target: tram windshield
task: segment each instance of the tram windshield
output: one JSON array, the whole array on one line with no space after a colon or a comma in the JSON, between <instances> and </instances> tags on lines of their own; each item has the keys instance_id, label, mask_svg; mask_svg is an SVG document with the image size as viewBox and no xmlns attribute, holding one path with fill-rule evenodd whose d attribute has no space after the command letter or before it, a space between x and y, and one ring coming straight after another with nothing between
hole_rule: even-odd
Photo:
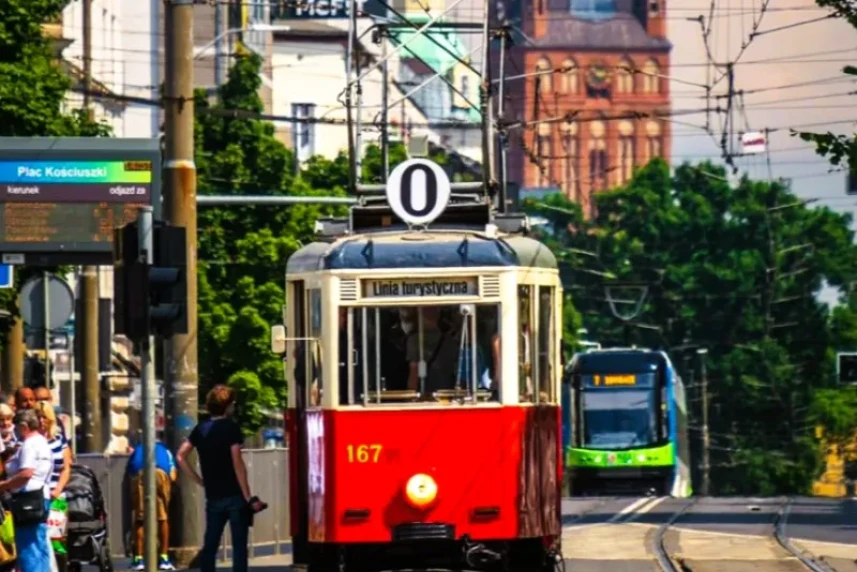
<instances>
[{"instance_id":1,"label":"tram windshield","mask_svg":"<svg viewBox=\"0 0 857 572\"><path fill-rule=\"evenodd\" d=\"M499 385L496 373L499 368L499 306L495 304L450 305L343 308L340 314L341 333L340 340L340 404L371 404L428 401L488 401L497 399Z\"/></svg>"},{"instance_id":2,"label":"tram windshield","mask_svg":"<svg viewBox=\"0 0 857 572\"><path fill-rule=\"evenodd\" d=\"M655 443L657 439L657 410L655 389L605 389L586 389L581 392L583 447L595 449L608 449L612 450L642 447Z\"/></svg>"}]
</instances>

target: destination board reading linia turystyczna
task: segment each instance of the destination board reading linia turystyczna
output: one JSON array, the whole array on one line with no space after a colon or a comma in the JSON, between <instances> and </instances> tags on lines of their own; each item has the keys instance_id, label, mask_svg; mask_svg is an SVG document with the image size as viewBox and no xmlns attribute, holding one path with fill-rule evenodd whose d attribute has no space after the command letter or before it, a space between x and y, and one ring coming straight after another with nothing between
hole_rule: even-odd
<instances>
[{"instance_id":1,"label":"destination board reading linia turystyczna","mask_svg":"<svg viewBox=\"0 0 857 572\"><path fill-rule=\"evenodd\" d=\"M113 228L134 220L140 207L152 203L153 167L152 161L51 161L5 160L0 162L0 243L45 243L112 242Z\"/></svg>"}]
</instances>

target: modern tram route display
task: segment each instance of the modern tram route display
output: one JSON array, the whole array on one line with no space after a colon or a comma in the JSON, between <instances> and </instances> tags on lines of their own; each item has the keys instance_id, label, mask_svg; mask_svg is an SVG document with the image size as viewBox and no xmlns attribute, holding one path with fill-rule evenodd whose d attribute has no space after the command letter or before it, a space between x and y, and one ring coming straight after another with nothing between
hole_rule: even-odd
<instances>
[{"instance_id":1,"label":"modern tram route display","mask_svg":"<svg viewBox=\"0 0 857 572\"><path fill-rule=\"evenodd\" d=\"M0 242L15 243L82 242L86 241L110 243L113 239L113 229L136 220L137 210L147 203L54 203L10 202L0 206ZM74 226L68 223L75 220Z\"/></svg>"},{"instance_id":2,"label":"modern tram route display","mask_svg":"<svg viewBox=\"0 0 857 572\"><path fill-rule=\"evenodd\" d=\"M0 253L6 263L21 264L104 263L112 259L113 229L135 220L140 207L152 205L156 219L160 217L160 193L161 161L158 141L153 139L62 138L0 138Z\"/></svg>"}]
</instances>

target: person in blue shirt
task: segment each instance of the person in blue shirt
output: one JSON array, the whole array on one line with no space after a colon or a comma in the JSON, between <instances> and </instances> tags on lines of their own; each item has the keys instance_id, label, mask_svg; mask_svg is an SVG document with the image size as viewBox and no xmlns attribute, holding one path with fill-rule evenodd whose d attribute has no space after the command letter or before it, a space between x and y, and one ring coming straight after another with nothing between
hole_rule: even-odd
<instances>
[{"instance_id":1,"label":"person in blue shirt","mask_svg":"<svg viewBox=\"0 0 857 572\"><path fill-rule=\"evenodd\" d=\"M176 570L168 556L169 542L169 533L168 510L171 495L172 483L177 479L177 470L174 457L167 447L160 442L155 442L157 517L160 554L158 566L159 570ZM145 564L143 559L144 545L144 481L143 477L144 461L144 448L141 444L132 451L128 462L127 470L131 483L131 499L133 523L135 531L135 555L132 562L132 570L145 570Z\"/></svg>"}]
</instances>

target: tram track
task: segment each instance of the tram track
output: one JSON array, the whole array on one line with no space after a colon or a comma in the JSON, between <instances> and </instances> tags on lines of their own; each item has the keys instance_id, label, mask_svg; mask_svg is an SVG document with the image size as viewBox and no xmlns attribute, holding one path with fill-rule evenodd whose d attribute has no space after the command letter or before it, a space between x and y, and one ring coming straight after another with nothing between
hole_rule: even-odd
<instances>
[{"instance_id":1,"label":"tram track","mask_svg":"<svg viewBox=\"0 0 857 572\"><path fill-rule=\"evenodd\" d=\"M780 502L771 526L770 535L758 536L717 533L677 528L676 523L694 507L700 503L701 499L695 498L684 504L659 526L652 539L651 550L661 572L706 572L724 569L741 570L745 565L760 572L801 572L805 570L812 572L837 572L834 568L793 545L786 534L787 523L792 504L792 498L786 498ZM707 554L677 553L667 548L667 534L672 530L679 535L710 534ZM745 545L730 553L732 539L740 539ZM778 554L772 547L779 548ZM678 544L683 547L681 539Z\"/></svg>"}]
</instances>

